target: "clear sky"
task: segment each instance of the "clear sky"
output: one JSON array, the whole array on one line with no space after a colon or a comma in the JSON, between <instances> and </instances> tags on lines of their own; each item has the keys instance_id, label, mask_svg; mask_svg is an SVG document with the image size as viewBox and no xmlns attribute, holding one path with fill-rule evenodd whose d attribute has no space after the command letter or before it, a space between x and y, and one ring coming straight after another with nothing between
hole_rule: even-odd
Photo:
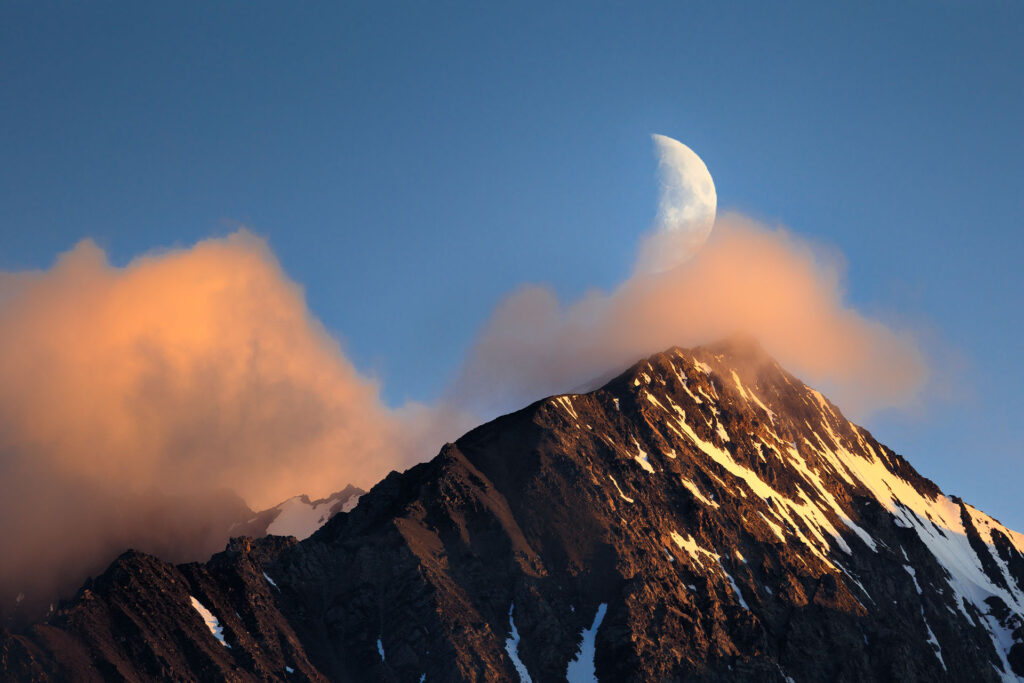
<instances>
[{"instance_id":1,"label":"clear sky","mask_svg":"<svg viewBox=\"0 0 1024 683\"><path fill-rule=\"evenodd\" d=\"M651 226L658 198L650 133L674 136L700 153L715 179L720 204L775 223L844 254L849 302L869 314L921 328L943 367L955 368L954 397L931 402L925 411L876 415L866 425L947 491L961 495L1017 529L1024 529L1024 508L1019 501L1024 373L1021 355L1024 244L1018 233L1024 221L1024 3L939 1L867 3L408 3L101 3L6 2L0 9L0 269L44 268L83 237L92 237L119 265L152 248L187 245L246 226L267 239L290 276L305 287L311 309L341 341L359 368L381 378L389 403L437 397L498 300L523 283L544 281L569 300L591 287L611 288L630 272L638 236Z\"/></svg>"}]
</instances>

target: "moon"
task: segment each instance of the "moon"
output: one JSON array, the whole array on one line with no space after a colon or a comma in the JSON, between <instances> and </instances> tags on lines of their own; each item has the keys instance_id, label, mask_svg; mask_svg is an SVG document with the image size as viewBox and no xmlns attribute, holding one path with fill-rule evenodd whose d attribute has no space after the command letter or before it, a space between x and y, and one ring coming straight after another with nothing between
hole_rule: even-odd
<instances>
[{"instance_id":1,"label":"moon","mask_svg":"<svg viewBox=\"0 0 1024 683\"><path fill-rule=\"evenodd\" d=\"M717 195L712 177L702 159L686 145L670 137L656 134L652 136L658 158L658 173L661 184L659 206L654 232L648 236L641 248L638 266L643 271L655 273L670 269L691 259L707 240L713 228L717 206Z\"/></svg>"}]
</instances>

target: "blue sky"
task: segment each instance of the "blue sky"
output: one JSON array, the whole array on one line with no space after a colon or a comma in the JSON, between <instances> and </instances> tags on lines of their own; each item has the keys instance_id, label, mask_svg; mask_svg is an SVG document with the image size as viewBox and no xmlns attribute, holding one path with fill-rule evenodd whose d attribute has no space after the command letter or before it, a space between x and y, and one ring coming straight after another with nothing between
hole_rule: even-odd
<instances>
[{"instance_id":1,"label":"blue sky","mask_svg":"<svg viewBox=\"0 0 1024 683\"><path fill-rule=\"evenodd\" d=\"M611 288L629 273L639 235L651 225L656 209L656 165L648 135L657 131L679 139L699 153L715 177L720 208L736 208L842 252L847 263L848 300L868 314L922 328L943 366L956 367L955 397L932 401L924 412L876 415L866 425L927 475L1016 528L1024 528L1016 475L1024 447L1018 424L1024 415L1022 337L1024 169L1024 6L1019 2L791 3L624 3L578 4L362 3L343 7L270 3L171 4L10 2L0 12L0 269L44 268L82 237L94 238L118 264L156 247L181 246L246 225L267 238L289 275L305 287L310 305L363 371L379 375L390 403L436 397L498 300L525 282L547 282L569 300L591 287Z\"/></svg>"}]
</instances>

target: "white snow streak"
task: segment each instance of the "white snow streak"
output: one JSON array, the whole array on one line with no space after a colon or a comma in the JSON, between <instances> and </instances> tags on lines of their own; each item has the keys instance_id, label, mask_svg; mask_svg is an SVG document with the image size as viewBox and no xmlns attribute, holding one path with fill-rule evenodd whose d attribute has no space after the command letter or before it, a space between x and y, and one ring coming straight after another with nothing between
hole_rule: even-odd
<instances>
[{"instance_id":1,"label":"white snow streak","mask_svg":"<svg viewBox=\"0 0 1024 683\"><path fill-rule=\"evenodd\" d=\"M684 486L691 494L705 505L714 508L718 508L719 504L707 498L695 484L691 481L686 479L681 479Z\"/></svg>"},{"instance_id":2,"label":"white snow streak","mask_svg":"<svg viewBox=\"0 0 1024 683\"><path fill-rule=\"evenodd\" d=\"M649 461L647 453L641 448L638 442L634 438L634 444L636 445L638 453L634 458L634 459L643 469L652 474L656 473Z\"/></svg>"},{"instance_id":3,"label":"white snow streak","mask_svg":"<svg viewBox=\"0 0 1024 683\"><path fill-rule=\"evenodd\" d=\"M510 634L505 644L505 648L512 662L521 683L532 683L532 680L525 666L520 659L518 653L518 649L520 637L513 620L514 603L511 603L509 611Z\"/></svg>"},{"instance_id":4,"label":"white snow streak","mask_svg":"<svg viewBox=\"0 0 1024 683\"><path fill-rule=\"evenodd\" d=\"M719 567L729 582L736 596L738 601L743 608L749 611L749 607L746 602L742 594L738 585L730 573L725 568L722 564L720 558L717 558Z\"/></svg>"},{"instance_id":5,"label":"white snow streak","mask_svg":"<svg viewBox=\"0 0 1024 683\"><path fill-rule=\"evenodd\" d=\"M230 648L230 646L226 641L223 634L223 628L216 617L194 596L190 596L192 606L200 615L213 636L225 647Z\"/></svg>"},{"instance_id":6,"label":"white snow streak","mask_svg":"<svg viewBox=\"0 0 1024 683\"><path fill-rule=\"evenodd\" d=\"M620 497L624 500L629 503L634 503L634 499L628 497L623 493L616 480L609 474L609 479L613 482L618 492Z\"/></svg>"},{"instance_id":7,"label":"white snow streak","mask_svg":"<svg viewBox=\"0 0 1024 683\"><path fill-rule=\"evenodd\" d=\"M598 608L592 627L583 631L581 644L574 659L568 663L566 674L567 683L597 683L594 658L596 653L596 634L605 616L607 609L607 603L602 603Z\"/></svg>"},{"instance_id":8,"label":"white snow streak","mask_svg":"<svg viewBox=\"0 0 1024 683\"><path fill-rule=\"evenodd\" d=\"M277 506L280 512L267 529L267 535L293 536L300 540L305 540L329 520L331 508L338 503L338 499L333 497L313 504L306 496L295 496ZM359 496L352 496L343 505L341 511L347 512L354 508Z\"/></svg>"}]
</instances>

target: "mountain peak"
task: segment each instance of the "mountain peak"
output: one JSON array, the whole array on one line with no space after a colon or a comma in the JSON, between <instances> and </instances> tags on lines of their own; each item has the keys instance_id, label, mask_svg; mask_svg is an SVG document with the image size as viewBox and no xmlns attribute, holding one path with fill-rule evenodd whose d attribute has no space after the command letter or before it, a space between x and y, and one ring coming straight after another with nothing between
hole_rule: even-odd
<instances>
[{"instance_id":1,"label":"mountain peak","mask_svg":"<svg viewBox=\"0 0 1024 683\"><path fill-rule=\"evenodd\" d=\"M153 658L145 643L160 643L160 657L182 658L214 675L274 678L296 669L312 680L564 680L574 662L605 680L950 680L1015 680L1024 674L1024 537L957 498L947 496L818 393L785 371L757 346L742 338L693 349L674 348L642 360L594 392L550 397L470 431L428 462L389 476L363 496L353 512L335 516L320 532L297 544L238 540L215 562L171 568L155 565L128 585L101 585L84 601L59 609L43 630L0 639L9 670L87 672L108 665L137 678ZM124 624L149 624L131 606L178 621L148 625L147 638L125 638ZM187 604L194 597L206 612L198 618Z\"/></svg>"},{"instance_id":2,"label":"mountain peak","mask_svg":"<svg viewBox=\"0 0 1024 683\"><path fill-rule=\"evenodd\" d=\"M747 333L734 333L734 334L697 349L706 351L716 355L724 355L729 357L735 362L740 362L748 360L761 360L774 361L763 347L757 338Z\"/></svg>"}]
</instances>

